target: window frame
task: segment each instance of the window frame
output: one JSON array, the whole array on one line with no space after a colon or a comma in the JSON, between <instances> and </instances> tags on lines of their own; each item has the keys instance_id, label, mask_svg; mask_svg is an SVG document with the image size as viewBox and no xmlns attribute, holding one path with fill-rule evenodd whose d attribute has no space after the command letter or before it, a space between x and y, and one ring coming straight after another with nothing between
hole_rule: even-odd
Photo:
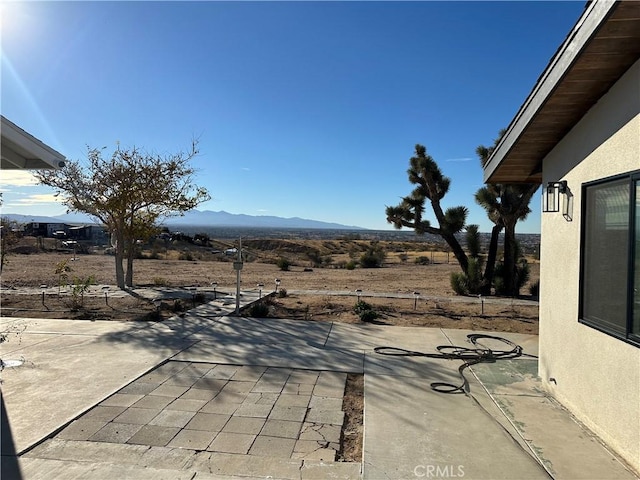
<instances>
[{"instance_id":1,"label":"window frame","mask_svg":"<svg viewBox=\"0 0 640 480\"><path fill-rule=\"evenodd\" d=\"M578 322L627 343L640 348L640 332L636 333L632 332L633 325L635 256L640 255L640 251L636 253L636 245L637 239L635 238L637 214L636 210L638 201L636 183L640 182L640 169L630 172L583 183L581 187L581 218L580 251L579 294ZM587 193L590 187L601 186L609 183L618 182L626 179L629 192L628 232L627 261L629 265L626 282L626 321L624 334L600 323L584 318L585 284L584 280L586 260L585 242L587 234Z\"/></svg>"}]
</instances>

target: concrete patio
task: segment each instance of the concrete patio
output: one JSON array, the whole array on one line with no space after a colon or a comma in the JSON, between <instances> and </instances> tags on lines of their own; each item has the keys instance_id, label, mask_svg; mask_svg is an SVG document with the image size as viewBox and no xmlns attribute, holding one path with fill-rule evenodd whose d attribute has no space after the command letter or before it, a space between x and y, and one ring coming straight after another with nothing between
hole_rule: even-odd
<instances>
[{"instance_id":1,"label":"concrete patio","mask_svg":"<svg viewBox=\"0 0 640 480\"><path fill-rule=\"evenodd\" d=\"M460 384L459 361L419 357L387 357L372 351L377 345L434 353L439 345L468 346L467 331L294 321L283 319L250 319L230 316L234 303L222 298L167 321L154 323L2 318L2 328L23 332L0 346L2 359L24 359L24 365L2 371L2 392L11 432L2 431L2 478L49 479L91 478L216 479L264 478L315 479L508 478L627 479L638 478L560 406L537 387L537 336L494 333L521 345L528 356L471 366L466 372L470 395L437 393L428 386L434 381ZM341 401L346 373L363 373L365 381L364 442L362 462L334 462L342 420ZM255 301L250 292L243 297L243 304ZM18 456L10 454L11 438ZM489 347L504 348L496 342Z\"/></svg>"}]
</instances>

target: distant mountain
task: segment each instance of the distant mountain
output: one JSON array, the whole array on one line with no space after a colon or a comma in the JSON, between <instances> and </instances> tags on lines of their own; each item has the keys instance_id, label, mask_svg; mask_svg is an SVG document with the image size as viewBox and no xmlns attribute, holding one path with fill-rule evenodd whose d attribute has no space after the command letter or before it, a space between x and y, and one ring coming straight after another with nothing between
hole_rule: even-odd
<instances>
[{"instance_id":1,"label":"distant mountain","mask_svg":"<svg viewBox=\"0 0 640 480\"><path fill-rule=\"evenodd\" d=\"M164 224L168 226L205 226L238 227L281 228L306 229L365 230L361 227L344 225L336 223L324 222L296 217L288 218L273 216L256 216L241 214L233 214L223 211L207 211L191 210L181 217L172 217L165 220ZM59 222L77 224L86 224L95 223L92 218L83 214L71 213L51 217L30 215L8 214L1 215L19 223L39 222L44 223Z\"/></svg>"}]
</instances>

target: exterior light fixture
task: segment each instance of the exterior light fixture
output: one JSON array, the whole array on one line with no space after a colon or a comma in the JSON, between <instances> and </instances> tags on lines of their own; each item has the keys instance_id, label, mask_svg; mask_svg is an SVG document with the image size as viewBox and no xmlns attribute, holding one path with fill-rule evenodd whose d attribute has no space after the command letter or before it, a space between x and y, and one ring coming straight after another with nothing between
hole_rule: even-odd
<instances>
[{"instance_id":1,"label":"exterior light fixture","mask_svg":"<svg viewBox=\"0 0 640 480\"><path fill-rule=\"evenodd\" d=\"M279 278L276 278L275 281L275 292L277 293L279 285L280 285L281 281Z\"/></svg>"},{"instance_id":2,"label":"exterior light fixture","mask_svg":"<svg viewBox=\"0 0 640 480\"><path fill-rule=\"evenodd\" d=\"M361 289L356 289L355 292L357 296L357 301L360 302L360 298L362 291Z\"/></svg>"},{"instance_id":3,"label":"exterior light fixture","mask_svg":"<svg viewBox=\"0 0 640 480\"><path fill-rule=\"evenodd\" d=\"M218 284L216 283L218 282L211 282L211 286L213 287L214 296L214 300L216 300L217 299L217 295L216 290Z\"/></svg>"},{"instance_id":4,"label":"exterior light fixture","mask_svg":"<svg viewBox=\"0 0 640 480\"><path fill-rule=\"evenodd\" d=\"M420 293L416 291L413 292L414 298L414 310L418 309L417 308L417 303L420 296Z\"/></svg>"},{"instance_id":5,"label":"exterior light fixture","mask_svg":"<svg viewBox=\"0 0 640 480\"><path fill-rule=\"evenodd\" d=\"M262 289L264 286L264 284L262 283L258 283L257 286L259 289L259 299L261 299Z\"/></svg>"},{"instance_id":6,"label":"exterior light fixture","mask_svg":"<svg viewBox=\"0 0 640 480\"><path fill-rule=\"evenodd\" d=\"M566 221L571 222L573 213L573 195L570 190L566 180L556 182L549 182L543 190L542 195L542 211L546 213L549 212L560 212L561 195L562 197L562 213Z\"/></svg>"}]
</instances>

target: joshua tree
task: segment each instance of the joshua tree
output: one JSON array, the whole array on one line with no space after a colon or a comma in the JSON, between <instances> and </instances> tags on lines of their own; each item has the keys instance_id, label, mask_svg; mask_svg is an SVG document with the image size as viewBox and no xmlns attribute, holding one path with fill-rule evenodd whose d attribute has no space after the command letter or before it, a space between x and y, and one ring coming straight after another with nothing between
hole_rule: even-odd
<instances>
[{"instance_id":1,"label":"joshua tree","mask_svg":"<svg viewBox=\"0 0 640 480\"><path fill-rule=\"evenodd\" d=\"M484 278L483 287L484 293L489 293L493 279L498 243L498 234L505 229L504 250L504 293L513 297L519 293L518 283L517 254L518 250L515 235L515 230L517 222L525 219L530 212L529 203L538 188L538 184L488 184L477 191L475 195L476 202L486 210L488 217L494 224ZM491 147L478 146L476 152L480 159L483 168L505 133L503 128Z\"/></svg>"},{"instance_id":2,"label":"joshua tree","mask_svg":"<svg viewBox=\"0 0 640 480\"><path fill-rule=\"evenodd\" d=\"M407 171L410 183L416 186L409 196L403 197L401 203L394 207L386 207L387 222L392 224L398 229L405 227L414 229L417 234L431 233L441 236L451 248L462 270L466 275L469 265L468 258L455 235L464 229L468 212L467 208L463 206L452 207L444 211L440 202L448 191L450 184L450 179L442 174L441 170L431 156L427 154L425 146L418 144L415 147L415 153L410 160L410 167ZM432 226L430 221L423 218L426 201L429 201L439 227Z\"/></svg>"}]
</instances>

